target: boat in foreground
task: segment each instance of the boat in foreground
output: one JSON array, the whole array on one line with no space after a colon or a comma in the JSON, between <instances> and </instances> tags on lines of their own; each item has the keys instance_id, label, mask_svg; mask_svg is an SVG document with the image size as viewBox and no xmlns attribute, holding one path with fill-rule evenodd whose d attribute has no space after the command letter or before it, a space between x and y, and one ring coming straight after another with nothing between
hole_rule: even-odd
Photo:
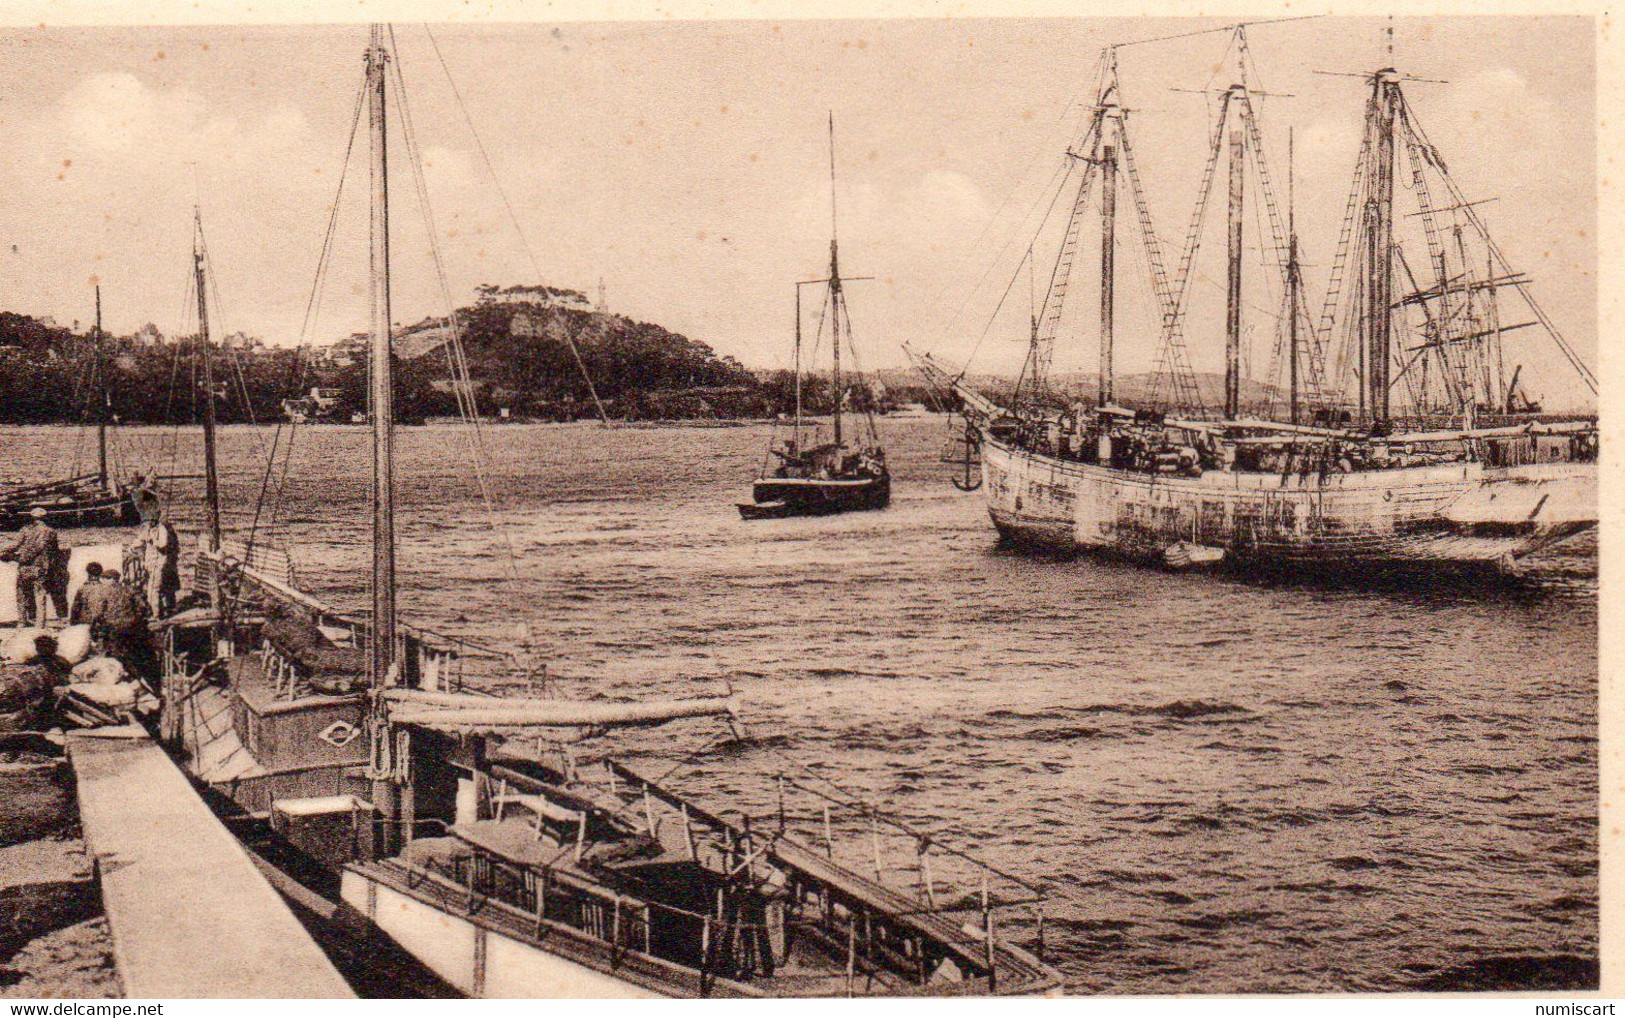
<instances>
[{"instance_id":1,"label":"boat in foreground","mask_svg":"<svg viewBox=\"0 0 1625 1018\"><path fill-rule=\"evenodd\" d=\"M777 774L779 804L764 816L716 808L619 759L616 739L632 730L692 718L738 722L731 697L635 703L496 697L469 691L470 669L495 658L480 648L403 626L395 683L373 690L366 677L370 628L233 557L205 551L198 556L203 577L231 577L237 596L165 620L162 735L197 781L212 791L235 831L304 894L335 902L332 922L349 935L385 935L462 994L487 997L594 996L733 996L1037 994L1058 988L1055 971L997 933L994 920L1017 909L1023 927L1041 895L993 870L981 874L983 894L951 894L944 882L907 890L866 873L845 855L844 839L885 839L889 856L933 853L939 867L963 858L859 802L843 799L794 774ZM985 896L989 876L1002 888L994 899Z\"/></svg>"}]
</instances>

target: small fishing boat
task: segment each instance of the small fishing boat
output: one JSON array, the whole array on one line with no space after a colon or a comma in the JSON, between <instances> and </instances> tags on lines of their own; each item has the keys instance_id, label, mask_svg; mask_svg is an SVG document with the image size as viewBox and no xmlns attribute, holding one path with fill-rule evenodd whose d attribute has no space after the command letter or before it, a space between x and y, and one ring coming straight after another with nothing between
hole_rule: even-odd
<instances>
[{"instance_id":1,"label":"small fishing boat","mask_svg":"<svg viewBox=\"0 0 1625 1018\"><path fill-rule=\"evenodd\" d=\"M121 484L99 474L86 474L62 480L14 488L0 494L0 532L16 531L31 522L34 509L44 509L43 522L56 529L131 527L140 524L143 518L140 506L153 497L149 489Z\"/></svg>"},{"instance_id":2,"label":"small fishing boat","mask_svg":"<svg viewBox=\"0 0 1625 1018\"><path fill-rule=\"evenodd\" d=\"M836 514L849 511L883 509L889 504L890 484L883 460L870 464L797 467L791 469L806 469L809 476L784 476L759 479L753 486L754 503L739 505L741 516L747 520ZM841 448L832 445L813 450L804 462L832 462L838 458ZM842 476L838 471L844 470L851 476Z\"/></svg>"},{"instance_id":3,"label":"small fishing boat","mask_svg":"<svg viewBox=\"0 0 1625 1018\"><path fill-rule=\"evenodd\" d=\"M1178 571L1193 571L1215 567L1223 561L1225 553L1222 548L1207 546L1188 541L1179 541L1164 550L1164 561L1169 568Z\"/></svg>"},{"instance_id":4,"label":"small fishing boat","mask_svg":"<svg viewBox=\"0 0 1625 1018\"><path fill-rule=\"evenodd\" d=\"M413 959L452 992L485 997L1043 994L1058 987L1058 974L994 928L1013 908L1043 944L1042 897L1033 887L808 776L785 769L776 776L776 810L739 800L708 807L665 772L652 776L622 759L636 730L688 720L722 722L728 741L740 742L738 707L731 695L635 702L490 695L507 654L418 628L398 617L396 598L387 128L384 106L392 69L397 96L406 94L386 31L373 28L362 99L370 110L372 174L370 399L373 454L371 613L349 614L299 589L289 558L254 541L222 533L215 487L194 581L203 603L162 621L162 739L281 888L375 981L382 962L375 943ZM900 841L916 891L882 879L882 840ZM873 846L873 877L837 854L838 834ZM980 891L950 895L936 865L970 870Z\"/></svg>"},{"instance_id":5,"label":"small fishing boat","mask_svg":"<svg viewBox=\"0 0 1625 1018\"><path fill-rule=\"evenodd\" d=\"M830 119L830 149L832 224L828 277L796 283L795 363L795 408L792 437L772 442L768 453L771 461L753 485L751 502L737 505L742 518L748 520L824 515L888 507L890 500L890 477L874 420L872 399L866 400L861 410L866 428L859 442L853 443L844 427L844 408L849 396L842 370L842 344L856 358L844 286L839 270L837 238L835 234L835 170L833 117ZM823 321L830 322L831 366L831 420L827 437L807 418L804 394L801 288L810 284L826 287L814 348L822 338Z\"/></svg>"},{"instance_id":6,"label":"small fishing boat","mask_svg":"<svg viewBox=\"0 0 1625 1018\"><path fill-rule=\"evenodd\" d=\"M109 464L109 400L102 368L102 339L100 286L96 287L96 323L92 341L93 359L92 374L99 384L100 397L94 411L99 468L94 472L41 483L13 486L0 490L0 532L16 531L29 523L36 508L45 510L44 522L55 529L126 527L138 525L157 503L157 495L143 477L133 478L127 483L114 479Z\"/></svg>"}]
</instances>

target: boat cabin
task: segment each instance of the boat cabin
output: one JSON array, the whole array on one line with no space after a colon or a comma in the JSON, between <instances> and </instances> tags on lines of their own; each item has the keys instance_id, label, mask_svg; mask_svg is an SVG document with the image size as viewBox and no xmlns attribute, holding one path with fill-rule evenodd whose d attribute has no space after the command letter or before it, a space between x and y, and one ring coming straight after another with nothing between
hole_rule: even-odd
<instances>
[{"instance_id":1,"label":"boat cabin","mask_svg":"<svg viewBox=\"0 0 1625 1018\"><path fill-rule=\"evenodd\" d=\"M797 838L783 821L719 816L609 757L585 764L568 748L546 762L533 753L509 753L497 728L448 722L397 726L393 743L413 781L395 823L395 849L347 867L343 898L392 936L410 937L433 919L447 935L418 953L445 979L472 995L501 996L554 992L594 973L607 974L658 995L781 996L1036 993L1055 987L1055 975L1028 952L989 939L993 910L1007 903L940 908L870 879Z\"/></svg>"},{"instance_id":2,"label":"boat cabin","mask_svg":"<svg viewBox=\"0 0 1625 1018\"><path fill-rule=\"evenodd\" d=\"M656 996L1036 993L1058 985L1054 972L995 933L995 914L1033 908L1041 899L1027 887L939 900L930 839L906 835L927 885L923 896L881 882L878 846L873 879L837 859L828 802L824 802L824 852L789 827L784 806L770 822L717 814L625 766L603 749L617 730L687 718L733 716L731 699L697 699L647 703L510 698L463 691L464 666L482 651L403 626L400 676L382 691L365 687L367 626L298 591L267 559L250 568L232 556L203 551L197 572L215 601L164 620L164 738L180 750L189 771L259 830L256 849L306 887L341 899L360 927L384 932L459 991L478 996L647 993ZM888 822L868 808L849 805L870 825Z\"/></svg>"},{"instance_id":3,"label":"boat cabin","mask_svg":"<svg viewBox=\"0 0 1625 1018\"><path fill-rule=\"evenodd\" d=\"M878 478L886 473L884 450L876 446L867 446L854 450L844 444L824 443L805 450L799 449L794 439L788 439L772 450L779 461L771 476L775 478L818 479L843 479Z\"/></svg>"}]
</instances>

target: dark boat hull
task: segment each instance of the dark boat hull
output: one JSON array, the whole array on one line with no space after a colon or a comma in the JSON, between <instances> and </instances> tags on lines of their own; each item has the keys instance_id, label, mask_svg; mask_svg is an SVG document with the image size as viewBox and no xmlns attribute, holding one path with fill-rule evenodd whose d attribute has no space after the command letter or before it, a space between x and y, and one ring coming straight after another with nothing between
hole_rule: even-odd
<instances>
[{"instance_id":1,"label":"dark boat hull","mask_svg":"<svg viewBox=\"0 0 1625 1018\"><path fill-rule=\"evenodd\" d=\"M877 477L844 479L765 478L757 480L753 487L754 504L740 504L739 509L744 520L827 515L847 512L885 509L890 503L889 475L882 475Z\"/></svg>"},{"instance_id":2,"label":"dark boat hull","mask_svg":"<svg viewBox=\"0 0 1625 1018\"><path fill-rule=\"evenodd\" d=\"M0 532L18 530L32 520L31 512L36 506L45 509L44 522L55 529L129 527L140 525L142 518L132 493L126 492L111 494L99 491L94 493L75 493L58 499L37 501L28 499L0 502Z\"/></svg>"}]
</instances>

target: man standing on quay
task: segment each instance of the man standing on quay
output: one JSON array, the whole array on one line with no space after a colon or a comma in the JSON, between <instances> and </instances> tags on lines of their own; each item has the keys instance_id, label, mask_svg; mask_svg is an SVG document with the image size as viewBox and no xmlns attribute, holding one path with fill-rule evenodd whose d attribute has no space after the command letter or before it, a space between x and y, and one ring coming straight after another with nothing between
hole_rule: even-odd
<instances>
[{"instance_id":1,"label":"man standing on quay","mask_svg":"<svg viewBox=\"0 0 1625 1018\"><path fill-rule=\"evenodd\" d=\"M61 553L57 532L43 521L47 511L39 506L31 510L31 521L21 529L8 545L0 549L0 560L13 560L17 563L16 598L23 625L33 626L43 622L50 601L48 585Z\"/></svg>"},{"instance_id":2,"label":"man standing on quay","mask_svg":"<svg viewBox=\"0 0 1625 1018\"><path fill-rule=\"evenodd\" d=\"M179 584L178 539L172 527L164 520L160 508L154 507L138 533L137 538L145 574L144 584L149 616L154 620L163 618L172 610Z\"/></svg>"}]
</instances>

